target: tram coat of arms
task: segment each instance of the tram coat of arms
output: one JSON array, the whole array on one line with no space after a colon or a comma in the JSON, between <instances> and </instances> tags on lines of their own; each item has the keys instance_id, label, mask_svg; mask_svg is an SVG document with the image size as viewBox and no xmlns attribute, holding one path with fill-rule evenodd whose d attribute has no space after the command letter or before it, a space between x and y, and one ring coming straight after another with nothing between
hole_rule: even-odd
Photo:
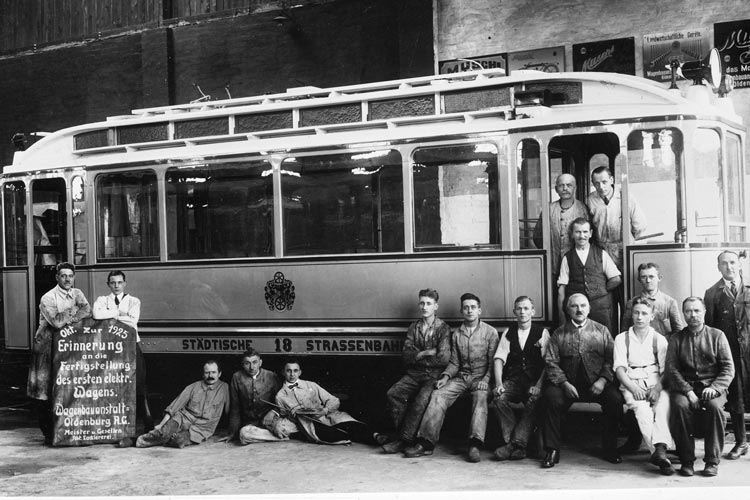
<instances>
[{"instance_id":1,"label":"tram coat of arms","mask_svg":"<svg viewBox=\"0 0 750 500\"><path fill-rule=\"evenodd\" d=\"M292 309L295 297L294 285L291 280L287 280L282 272L276 272L273 279L267 282L265 288L265 299L270 311L276 310L280 311Z\"/></svg>"}]
</instances>

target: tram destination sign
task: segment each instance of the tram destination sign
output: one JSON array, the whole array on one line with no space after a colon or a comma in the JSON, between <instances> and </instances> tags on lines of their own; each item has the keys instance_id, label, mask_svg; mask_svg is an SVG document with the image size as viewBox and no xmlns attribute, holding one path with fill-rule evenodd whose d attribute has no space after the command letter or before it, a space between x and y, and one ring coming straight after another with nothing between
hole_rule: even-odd
<instances>
[{"instance_id":1,"label":"tram destination sign","mask_svg":"<svg viewBox=\"0 0 750 500\"><path fill-rule=\"evenodd\" d=\"M136 353L136 338L134 329L118 321L86 319L76 324L67 326L56 332L53 338L53 390L54 446L78 446L102 443L114 443L125 437L135 435Z\"/></svg>"}]
</instances>

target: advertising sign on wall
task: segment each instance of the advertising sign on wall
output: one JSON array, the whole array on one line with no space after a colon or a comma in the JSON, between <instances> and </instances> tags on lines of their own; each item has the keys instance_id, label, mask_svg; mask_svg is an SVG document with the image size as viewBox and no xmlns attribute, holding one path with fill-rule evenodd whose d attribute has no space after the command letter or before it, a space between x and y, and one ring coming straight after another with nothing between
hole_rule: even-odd
<instances>
[{"instance_id":1,"label":"advertising sign on wall","mask_svg":"<svg viewBox=\"0 0 750 500\"><path fill-rule=\"evenodd\" d=\"M613 72L617 73L635 75L635 60L634 37L623 38L577 44L573 44L573 65L574 71L589 72Z\"/></svg>"},{"instance_id":2,"label":"advertising sign on wall","mask_svg":"<svg viewBox=\"0 0 750 500\"><path fill-rule=\"evenodd\" d=\"M534 70L552 73L565 71L565 50L563 46L555 47L523 51L512 52L508 54L508 65L509 73L520 70Z\"/></svg>"},{"instance_id":3,"label":"advertising sign on wall","mask_svg":"<svg viewBox=\"0 0 750 500\"><path fill-rule=\"evenodd\" d=\"M507 53L481 56L442 61L439 62L439 73L442 74L456 73L481 69L494 69L499 68L507 71Z\"/></svg>"},{"instance_id":4,"label":"advertising sign on wall","mask_svg":"<svg viewBox=\"0 0 750 500\"><path fill-rule=\"evenodd\" d=\"M134 328L117 321L86 319L79 323L67 326L56 332L53 338L53 388L54 446L77 446L101 443L114 443L125 437L135 436L136 354L136 341Z\"/></svg>"},{"instance_id":5,"label":"advertising sign on wall","mask_svg":"<svg viewBox=\"0 0 750 500\"><path fill-rule=\"evenodd\" d=\"M660 82L671 82L671 72L670 65L672 61L677 61L681 64L690 61L703 60L712 48L709 27L700 28L644 35L643 42L643 77Z\"/></svg>"},{"instance_id":6,"label":"advertising sign on wall","mask_svg":"<svg viewBox=\"0 0 750 500\"><path fill-rule=\"evenodd\" d=\"M734 88L746 88L750 87L750 19L738 21L714 24L714 46L720 51L722 62L727 73L734 78Z\"/></svg>"}]
</instances>

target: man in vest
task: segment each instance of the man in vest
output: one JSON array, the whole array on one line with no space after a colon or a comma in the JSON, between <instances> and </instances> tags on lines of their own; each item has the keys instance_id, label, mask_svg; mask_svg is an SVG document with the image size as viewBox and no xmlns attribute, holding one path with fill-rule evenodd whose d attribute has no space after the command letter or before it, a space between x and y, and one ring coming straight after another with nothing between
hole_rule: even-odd
<instances>
[{"instance_id":1,"label":"man in vest","mask_svg":"<svg viewBox=\"0 0 750 500\"><path fill-rule=\"evenodd\" d=\"M565 304L568 298L574 294L580 293L586 296L590 305L590 318L606 327L611 334L616 323L615 312L611 291L617 288L622 282L621 273L607 252L597 247L590 245L591 233L591 224L583 218L578 218L571 224L571 236L576 246L565 254L562 261L558 281L558 306L561 324L565 321Z\"/></svg>"},{"instance_id":2,"label":"man in vest","mask_svg":"<svg viewBox=\"0 0 750 500\"><path fill-rule=\"evenodd\" d=\"M543 357L549 338L548 330L531 322L535 312L533 300L526 296L519 296L514 303L514 313L517 319L516 324L509 327L501 339L494 357L495 391L494 410L499 422L505 444L495 450L495 455L498 460L517 460L525 458L528 439L533 428L537 404L543 383L545 362ZM516 417L512 403L524 403L524 408L519 420Z\"/></svg>"},{"instance_id":3,"label":"man in vest","mask_svg":"<svg viewBox=\"0 0 750 500\"><path fill-rule=\"evenodd\" d=\"M745 284L739 272L739 255L731 250L724 250L717 256L718 268L723 277L705 292L704 300L706 309L705 320L706 325L719 329L725 334L729 344L735 369L735 376L730 385L727 401L727 410L730 412L735 440L735 445L726 456L727 459L735 460L748 453L749 446L746 437L744 414L747 410L745 402L750 406L750 328L748 312L750 308L750 284Z\"/></svg>"},{"instance_id":4,"label":"man in vest","mask_svg":"<svg viewBox=\"0 0 750 500\"><path fill-rule=\"evenodd\" d=\"M662 387L662 378L665 368L665 361L667 349L667 339L650 326L653 316L653 305L647 298L637 297L632 304L632 327L616 336L614 346L614 368L627 409L633 410L641 433L651 454L650 462L658 467L663 475L673 475L675 471L665 452L672 441L669 429L669 395Z\"/></svg>"}]
</instances>

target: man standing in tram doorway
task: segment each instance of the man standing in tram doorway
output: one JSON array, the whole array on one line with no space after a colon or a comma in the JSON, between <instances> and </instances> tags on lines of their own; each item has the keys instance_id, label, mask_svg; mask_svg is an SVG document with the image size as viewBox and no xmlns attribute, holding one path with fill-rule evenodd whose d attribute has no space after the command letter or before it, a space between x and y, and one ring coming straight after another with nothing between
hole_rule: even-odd
<instances>
[{"instance_id":1,"label":"man standing in tram doorway","mask_svg":"<svg viewBox=\"0 0 750 500\"><path fill-rule=\"evenodd\" d=\"M450 327L437 316L439 295L436 290L428 288L419 291L418 296L421 319L411 324L407 333L402 356L407 372L387 391L388 412L398 434L395 440L382 446L385 453L398 453L413 445L418 429L434 388L435 383L448 363L450 356Z\"/></svg>"},{"instance_id":2,"label":"man standing in tram doorway","mask_svg":"<svg viewBox=\"0 0 750 500\"><path fill-rule=\"evenodd\" d=\"M595 191L589 194L587 204L591 214L591 218L596 234L596 240L611 256L619 269L623 269L622 210L621 194L620 189L615 187L612 171L606 166L599 166L592 171L591 178ZM637 238L644 233L647 227L647 219L634 198L628 197L628 208L630 219L630 231L633 237Z\"/></svg>"},{"instance_id":3,"label":"man standing in tram doorway","mask_svg":"<svg viewBox=\"0 0 750 500\"><path fill-rule=\"evenodd\" d=\"M141 303L139 299L125 292L127 284L124 272L120 270L115 270L108 273L107 285L111 292L109 295L100 296L95 300L92 313L94 320L104 320L111 319L119 321L133 328L136 333L136 411L143 419L145 432L150 431L154 425L148 402L148 393L146 385L146 366L138 332L138 323L140 316ZM118 447L129 447L135 444L134 437L125 437L118 442Z\"/></svg>"},{"instance_id":4,"label":"man standing in tram doorway","mask_svg":"<svg viewBox=\"0 0 750 500\"><path fill-rule=\"evenodd\" d=\"M750 284L745 284L740 271L740 255L732 250L724 250L717 257L718 269L723 277L705 292L704 298L706 310L705 324L723 331L729 344L735 369L735 375L729 387L726 409L730 412L735 440L735 445L726 456L727 459L735 460L748 453L750 446L747 441L744 417L746 407L750 401Z\"/></svg>"},{"instance_id":5,"label":"man standing in tram doorway","mask_svg":"<svg viewBox=\"0 0 750 500\"><path fill-rule=\"evenodd\" d=\"M80 321L91 316L91 308L82 291L73 287L75 279L75 265L64 262L57 265L56 270L57 285L42 296L40 304L39 326L34 336L32 348L32 357L28 375L27 395L34 399L40 428L44 436L44 443L51 446L54 432L51 407L52 385L55 376L52 372L52 340L54 332L66 326Z\"/></svg>"}]
</instances>

